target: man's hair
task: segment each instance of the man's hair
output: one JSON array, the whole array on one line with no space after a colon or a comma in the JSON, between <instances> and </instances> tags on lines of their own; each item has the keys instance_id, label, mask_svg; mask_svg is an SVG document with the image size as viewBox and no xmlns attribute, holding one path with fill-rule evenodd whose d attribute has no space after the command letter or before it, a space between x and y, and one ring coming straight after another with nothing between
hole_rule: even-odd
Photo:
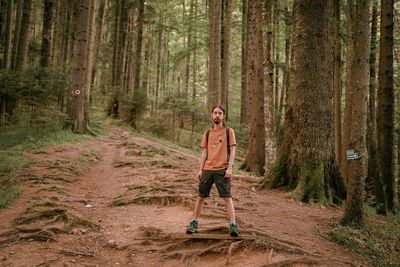
<instances>
[{"instance_id":1,"label":"man's hair","mask_svg":"<svg viewBox=\"0 0 400 267\"><path fill-rule=\"evenodd\" d=\"M218 106L214 106L211 111L212 114L213 112L216 108L218 108L222 110L224 115L225 115L225 109L220 105L216 105Z\"/></svg>"}]
</instances>

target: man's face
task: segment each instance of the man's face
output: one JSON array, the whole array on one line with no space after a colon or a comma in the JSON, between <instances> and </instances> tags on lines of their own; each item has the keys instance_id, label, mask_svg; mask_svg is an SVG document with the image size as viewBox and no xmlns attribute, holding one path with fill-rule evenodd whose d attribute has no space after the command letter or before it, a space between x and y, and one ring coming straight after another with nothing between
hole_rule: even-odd
<instances>
[{"instance_id":1,"label":"man's face","mask_svg":"<svg viewBox=\"0 0 400 267\"><path fill-rule=\"evenodd\" d=\"M212 113L212 119L215 124L217 124L221 123L224 117L224 112L219 108L215 108Z\"/></svg>"}]
</instances>

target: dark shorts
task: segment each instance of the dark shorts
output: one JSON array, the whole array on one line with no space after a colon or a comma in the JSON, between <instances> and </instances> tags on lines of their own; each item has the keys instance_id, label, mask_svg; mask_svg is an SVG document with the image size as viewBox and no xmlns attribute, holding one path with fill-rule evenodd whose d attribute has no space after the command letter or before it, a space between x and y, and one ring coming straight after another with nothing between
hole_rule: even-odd
<instances>
[{"instance_id":1,"label":"dark shorts","mask_svg":"<svg viewBox=\"0 0 400 267\"><path fill-rule=\"evenodd\" d=\"M229 178L225 178L224 175L225 177L226 170L203 170L202 176L200 180L199 187L199 196L202 197L209 197L211 188L214 183L215 183L217 189L220 197L222 198L231 197L231 183Z\"/></svg>"}]
</instances>

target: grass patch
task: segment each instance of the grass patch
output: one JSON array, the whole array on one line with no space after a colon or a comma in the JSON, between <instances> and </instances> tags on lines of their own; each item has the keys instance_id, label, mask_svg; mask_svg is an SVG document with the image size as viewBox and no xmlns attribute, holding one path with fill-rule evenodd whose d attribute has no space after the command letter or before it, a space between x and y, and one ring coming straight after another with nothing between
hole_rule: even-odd
<instances>
[{"instance_id":1,"label":"grass patch","mask_svg":"<svg viewBox=\"0 0 400 267\"><path fill-rule=\"evenodd\" d=\"M17 185L12 185L0 190L0 208L4 208L10 204L13 200L17 198L20 193L21 190L19 186Z\"/></svg>"},{"instance_id":2,"label":"grass patch","mask_svg":"<svg viewBox=\"0 0 400 267\"><path fill-rule=\"evenodd\" d=\"M368 222L365 227L361 229L357 229L346 226L342 226L338 225L335 227L328 233L331 238L343 246L353 251L373 266L400 266L400 229L399 216L387 217L384 222Z\"/></svg>"}]
</instances>

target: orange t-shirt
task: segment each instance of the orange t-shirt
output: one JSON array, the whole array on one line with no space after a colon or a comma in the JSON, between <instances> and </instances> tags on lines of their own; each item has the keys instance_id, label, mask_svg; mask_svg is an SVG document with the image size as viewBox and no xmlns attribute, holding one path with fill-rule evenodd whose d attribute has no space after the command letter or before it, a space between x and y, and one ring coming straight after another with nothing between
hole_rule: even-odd
<instances>
[{"instance_id":1,"label":"orange t-shirt","mask_svg":"<svg viewBox=\"0 0 400 267\"><path fill-rule=\"evenodd\" d=\"M203 134L203 136L201 144L201 148L207 148L207 159L204 166L203 170L220 170L228 168L228 161L227 138L226 129L227 128L223 127L219 129L211 128L208 139L208 145L207 143L207 139L206 135L207 131ZM231 127L229 133L229 138L230 146L236 146L236 141L234 131Z\"/></svg>"}]
</instances>

